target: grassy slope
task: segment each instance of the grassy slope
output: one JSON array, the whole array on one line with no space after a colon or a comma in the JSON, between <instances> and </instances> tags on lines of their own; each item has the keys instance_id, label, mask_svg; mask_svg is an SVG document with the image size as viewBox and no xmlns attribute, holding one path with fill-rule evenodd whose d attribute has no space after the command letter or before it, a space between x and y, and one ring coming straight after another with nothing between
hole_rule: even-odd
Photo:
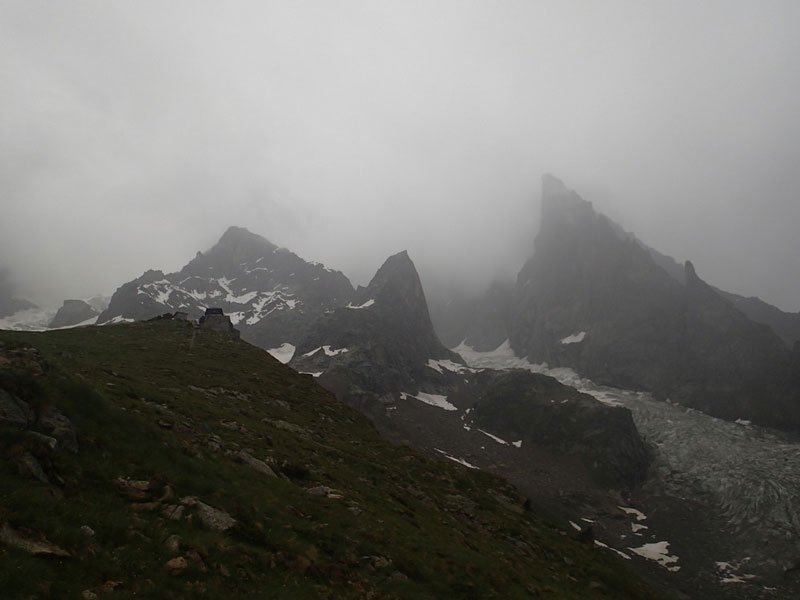
<instances>
[{"instance_id":1,"label":"grassy slope","mask_svg":"<svg viewBox=\"0 0 800 600\"><path fill-rule=\"evenodd\" d=\"M365 419L330 396L308 376L300 376L255 347L168 321L37 333L0 332L0 342L32 344L42 352L51 367L46 376L37 378L38 399L55 403L79 430L80 453L56 452L53 459L66 482L61 495L43 483L21 477L8 457L32 441L17 431L0 427L0 522L36 530L74 555L68 559L40 559L0 545L0 589L5 597L73 598L108 581L120 581L113 597L360 598L520 598L535 595L557 598L650 598L655 596L611 555L573 540L522 509L514 489L497 479L450 462L431 461L406 448L394 447L381 440ZM227 533L208 531L194 522L169 520L158 510L134 510L133 502L112 481L120 475L170 486L178 498L191 495L234 516L239 524ZM286 475L278 478L267 477L225 453L245 448ZM189 557L189 567L178 575L170 575L163 564L178 554ZM305 490L321 484L342 492L341 500L311 495ZM172 553L163 543L172 533L182 537L182 549ZM263 418L297 424L309 433L290 431ZM208 446L211 434L223 439L221 451ZM83 524L95 530L93 538L81 534ZM389 558L390 565L366 557Z\"/></svg>"}]
</instances>

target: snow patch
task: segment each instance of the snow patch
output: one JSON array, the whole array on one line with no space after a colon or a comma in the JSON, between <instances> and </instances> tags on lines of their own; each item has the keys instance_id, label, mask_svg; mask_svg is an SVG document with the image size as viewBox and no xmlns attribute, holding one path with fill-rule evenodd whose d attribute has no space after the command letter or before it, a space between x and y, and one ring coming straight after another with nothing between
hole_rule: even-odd
<instances>
[{"instance_id":1,"label":"snow patch","mask_svg":"<svg viewBox=\"0 0 800 600\"><path fill-rule=\"evenodd\" d=\"M430 394L422 392L418 392L417 395L405 393L400 393L400 397L403 401L408 398L413 398L427 404L449 411L453 411L457 410L457 407L447 401L447 396L442 395Z\"/></svg>"},{"instance_id":2,"label":"snow patch","mask_svg":"<svg viewBox=\"0 0 800 600\"><path fill-rule=\"evenodd\" d=\"M512 442L512 445L518 448L521 448L523 443L522 440L517 440L519 441Z\"/></svg>"},{"instance_id":3,"label":"snow patch","mask_svg":"<svg viewBox=\"0 0 800 600\"><path fill-rule=\"evenodd\" d=\"M717 562L715 563L720 576L720 582L728 584L731 583L749 583L757 576L750 574L740 574L736 572L741 568L743 564L749 562L749 557L733 563L727 562Z\"/></svg>"},{"instance_id":4,"label":"snow patch","mask_svg":"<svg viewBox=\"0 0 800 600\"><path fill-rule=\"evenodd\" d=\"M601 387L588 380L582 378L572 369L563 367L551 368L546 363L538 364L532 363L524 358L517 357L510 345L510 341L506 340L495 349L487 352L480 352L467 345L464 341L452 350L462 356L467 364L474 368L509 369L523 369L553 377L561 383L575 388L582 392L590 395L600 402L612 406L624 406L619 397L620 390Z\"/></svg>"},{"instance_id":5,"label":"snow patch","mask_svg":"<svg viewBox=\"0 0 800 600\"><path fill-rule=\"evenodd\" d=\"M675 565L680 558L669 554L669 542L663 541L643 545L637 548L628 548L633 552L638 555L649 560L655 561L663 567L672 572L680 571L680 566Z\"/></svg>"},{"instance_id":6,"label":"snow patch","mask_svg":"<svg viewBox=\"0 0 800 600\"><path fill-rule=\"evenodd\" d=\"M70 325L54 328L51 330L61 330L89 326L96 324L98 316L94 316L90 318L76 324Z\"/></svg>"},{"instance_id":7,"label":"snow patch","mask_svg":"<svg viewBox=\"0 0 800 600\"><path fill-rule=\"evenodd\" d=\"M561 339L560 342L563 345L568 345L582 342L586 336L586 331L582 331L571 335Z\"/></svg>"},{"instance_id":8,"label":"snow patch","mask_svg":"<svg viewBox=\"0 0 800 600\"><path fill-rule=\"evenodd\" d=\"M627 560L631 560L631 557L625 553L617 549L613 548L602 542L598 540L594 540L595 546L613 551L623 558Z\"/></svg>"},{"instance_id":9,"label":"snow patch","mask_svg":"<svg viewBox=\"0 0 800 600\"><path fill-rule=\"evenodd\" d=\"M506 441L484 430L480 429L477 430L495 441L500 444L504 445L508 445L510 444Z\"/></svg>"},{"instance_id":10,"label":"snow patch","mask_svg":"<svg viewBox=\"0 0 800 600\"><path fill-rule=\"evenodd\" d=\"M636 509L629 507L618 506L618 508L627 514L635 516L637 521L642 521L647 519L646 515L640 511Z\"/></svg>"},{"instance_id":11,"label":"snow patch","mask_svg":"<svg viewBox=\"0 0 800 600\"><path fill-rule=\"evenodd\" d=\"M289 343L284 343L276 348L268 349L267 352L282 363L285 364L289 362L293 358L295 351L295 346Z\"/></svg>"},{"instance_id":12,"label":"snow patch","mask_svg":"<svg viewBox=\"0 0 800 600\"><path fill-rule=\"evenodd\" d=\"M302 355L304 357L309 357L313 355L319 351L319 350L323 350L325 355L331 357L340 354L344 353L349 352L348 348L331 349L331 345L325 345L314 349Z\"/></svg>"},{"instance_id":13,"label":"snow patch","mask_svg":"<svg viewBox=\"0 0 800 600\"><path fill-rule=\"evenodd\" d=\"M368 300L362 304L357 306L350 303L345 307L347 308L356 310L368 308L374 305L375 304L375 300L374 299L370 299Z\"/></svg>"},{"instance_id":14,"label":"snow patch","mask_svg":"<svg viewBox=\"0 0 800 600\"><path fill-rule=\"evenodd\" d=\"M473 465L465 460L455 457L437 448L433 449L438 452L447 458L471 469L479 469L479 467Z\"/></svg>"},{"instance_id":15,"label":"snow patch","mask_svg":"<svg viewBox=\"0 0 800 600\"><path fill-rule=\"evenodd\" d=\"M245 315L245 313L240 311L237 312L229 313L229 317L232 323L232 324L236 325L237 324L244 319Z\"/></svg>"},{"instance_id":16,"label":"snow patch","mask_svg":"<svg viewBox=\"0 0 800 600\"><path fill-rule=\"evenodd\" d=\"M426 366L440 373L443 373L443 369L449 371L456 373L462 373L466 372L473 373L476 371L464 365L462 365L454 362L450 360L440 359L429 359Z\"/></svg>"},{"instance_id":17,"label":"snow patch","mask_svg":"<svg viewBox=\"0 0 800 600\"><path fill-rule=\"evenodd\" d=\"M125 317L118 315L107 321L103 325L117 324L128 323L134 322L134 319Z\"/></svg>"}]
</instances>

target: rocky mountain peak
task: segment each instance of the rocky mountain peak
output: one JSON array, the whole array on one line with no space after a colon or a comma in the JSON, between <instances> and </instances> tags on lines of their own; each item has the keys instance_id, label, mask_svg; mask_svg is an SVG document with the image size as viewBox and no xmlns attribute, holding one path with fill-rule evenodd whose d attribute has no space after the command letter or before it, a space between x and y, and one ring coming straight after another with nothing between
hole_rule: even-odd
<instances>
[{"instance_id":1,"label":"rocky mountain peak","mask_svg":"<svg viewBox=\"0 0 800 600\"><path fill-rule=\"evenodd\" d=\"M285 344L294 345L303 335L307 326L322 314L352 300L353 290L351 284L342 273L327 268L319 263L306 261L292 252L279 248L266 239L241 227L229 227L213 247L205 253L200 252L178 272L165 274L160 271L149 271L139 278L120 287L114 295L107 310L100 315L99 324L114 320L143 320L166 312L185 311L193 318L199 318L207 308L223 308L247 341L269 349Z\"/></svg>"},{"instance_id":2,"label":"rocky mountain peak","mask_svg":"<svg viewBox=\"0 0 800 600\"><path fill-rule=\"evenodd\" d=\"M405 250L389 257L376 273L367 287L361 293L361 303L375 301L377 310L384 312L391 313L392 317L399 319L418 330L433 335L433 327L431 322L425 294L416 267Z\"/></svg>"},{"instance_id":3,"label":"rocky mountain peak","mask_svg":"<svg viewBox=\"0 0 800 600\"><path fill-rule=\"evenodd\" d=\"M385 295L389 294L401 297L407 300L416 302L425 300L421 283L414 264L405 250L388 258L376 273L367 288L367 293L373 293L377 295Z\"/></svg>"},{"instance_id":4,"label":"rocky mountain peak","mask_svg":"<svg viewBox=\"0 0 800 600\"><path fill-rule=\"evenodd\" d=\"M253 262L276 251L278 247L262 236L253 233L243 227L231 226L224 233L216 244L205 254L199 252L195 258L187 267L198 268L207 267L208 263L218 268L229 269L241 264Z\"/></svg>"},{"instance_id":5,"label":"rocky mountain peak","mask_svg":"<svg viewBox=\"0 0 800 600\"><path fill-rule=\"evenodd\" d=\"M585 200L575 192L567 187L561 180L549 174L545 174L542 178L542 228L551 228L561 222L573 224L581 220L592 219L596 216L591 203Z\"/></svg>"},{"instance_id":6,"label":"rocky mountain peak","mask_svg":"<svg viewBox=\"0 0 800 600\"><path fill-rule=\"evenodd\" d=\"M510 327L512 349L533 361L571 367L599 383L644 390L728 419L742 418L766 424L800 423L800 412L790 399L796 393L788 384L786 347L767 326L752 322L734 304L701 279L691 261L682 266L647 247L550 175L543 180L542 227L535 241L535 252L520 272L514 302L514 317Z\"/></svg>"},{"instance_id":7,"label":"rocky mountain peak","mask_svg":"<svg viewBox=\"0 0 800 600\"><path fill-rule=\"evenodd\" d=\"M223 234L215 247L222 248L227 248L250 245L272 249L278 248L264 237L251 232L247 228L236 226L230 226Z\"/></svg>"},{"instance_id":8,"label":"rocky mountain peak","mask_svg":"<svg viewBox=\"0 0 800 600\"><path fill-rule=\"evenodd\" d=\"M692 262L690 261L686 261L684 267L684 279L687 286L701 281Z\"/></svg>"}]
</instances>

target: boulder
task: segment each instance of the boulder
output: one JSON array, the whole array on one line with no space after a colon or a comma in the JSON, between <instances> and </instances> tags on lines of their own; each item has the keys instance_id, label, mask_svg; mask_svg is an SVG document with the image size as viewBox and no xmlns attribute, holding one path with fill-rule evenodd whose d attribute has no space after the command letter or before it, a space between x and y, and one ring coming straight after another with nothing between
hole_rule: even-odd
<instances>
[{"instance_id":1,"label":"boulder","mask_svg":"<svg viewBox=\"0 0 800 600\"><path fill-rule=\"evenodd\" d=\"M73 453L77 453L79 449L77 438L77 432L71 421L57 409L52 406L47 406L43 408L38 417L36 426L50 436L56 439L63 448Z\"/></svg>"},{"instance_id":2,"label":"boulder","mask_svg":"<svg viewBox=\"0 0 800 600\"><path fill-rule=\"evenodd\" d=\"M237 457L241 462L249 466L262 474L276 478L277 476L273 470L264 462L254 457L242 449L238 454Z\"/></svg>"},{"instance_id":3,"label":"boulder","mask_svg":"<svg viewBox=\"0 0 800 600\"><path fill-rule=\"evenodd\" d=\"M11 547L19 549L33 555L40 556L62 558L71 557L70 553L47 540L45 537L32 531L15 528L6 522L0 528L0 541Z\"/></svg>"},{"instance_id":4,"label":"boulder","mask_svg":"<svg viewBox=\"0 0 800 600\"><path fill-rule=\"evenodd\" d=\"M635 426L630 409L607 405L550 377L521 370L507 371L487 371L472 375L470 386L471 392L479 397L470 413L470 426L478 427L507 440L522 440L525 445L539 446L579 458L598 484L630 490L645 480L650 459L649 453Z\"/></svg>"},{"instance_id":5,"label":"boulder","mask_svg":"<svg viewBox=\"0 0 800 600\"><path fill-rule=\"evenodd\" d=\"M57 328L73 326L96 318L99 314L95 309L86 302L82 300L70 299L72 300L65 300L52 320L49 325L52 328Z\"/></svg>"},{"instance_id":6,"label":"boulder","mask_svg":"<svg viewBox=\"0 0 800 600\"><path fill-rule=\"evenodd\" d=\"M236 525L237 521L226 512L204 503L196 498L196 497L183 497L180 501L183 505L191 508L205 527L213 531L226 531L232 528Z\"/></svg>"},{"instance_id":7,"label":"boulder","mask_svg":"<svg viewBox=\"0 0 800 600\"><path fill-rule=\"evenodd\" d=\"M10 425L25 428L33 419L33 414L28 404L0 388L0 424Z\"/></svg>"}]
</instances>

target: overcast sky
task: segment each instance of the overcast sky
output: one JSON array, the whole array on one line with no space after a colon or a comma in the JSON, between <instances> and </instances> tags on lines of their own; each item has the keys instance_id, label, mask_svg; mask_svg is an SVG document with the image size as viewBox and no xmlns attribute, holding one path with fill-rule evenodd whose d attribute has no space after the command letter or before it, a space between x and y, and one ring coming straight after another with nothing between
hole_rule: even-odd
<instances>
[{"instance_id":1,"label":"overcast sky","mask_svg":"<svg viewBox=\"0 0 800 600\"><path fill-rule=\"evenodd\" d=\"M692 259L703 278L730 291L759 296L789 311L800 309L800 2L732 1L420 1L149 2L0 0L0 259L20 283L20 292L39 302L109 292L148 268L175 270L215 241L229 224L243 225L304 256L343 270L357 283L365 283L387 255L407 247L426 281L441 281L445 273L475 281L516 273L533 243L542 173L551 171L650 245L681 260Z\"/></svg>"}]
</instances>

